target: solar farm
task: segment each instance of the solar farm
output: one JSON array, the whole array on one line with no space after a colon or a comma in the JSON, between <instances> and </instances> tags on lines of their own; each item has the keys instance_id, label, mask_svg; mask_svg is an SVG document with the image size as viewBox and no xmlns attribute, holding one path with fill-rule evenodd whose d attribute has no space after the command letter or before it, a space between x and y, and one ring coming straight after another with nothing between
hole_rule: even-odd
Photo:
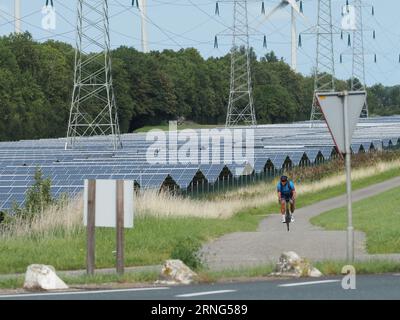
<instances>
[{"instance_id":1,"label":"solar farm","mask_svg":"<svg viewBox=\"0 0 400 320\"><path fill-rule=\"evenodd\" d=\"M197 185L201 184L209 189L227 178L233 181L262 174L274 175L280 173L283 169L299 166L317 165L322 162L327 161L338 154L326 125L322 123L313 124L312 128L308 122L297 122L299 123L276 125L264 125L256 127L254 131L254 160L241 165L236 163L204 163L200 161L185 164L181 163L150 164L145 156L154 141L147 141L145 133L123 134L121 138L124 148L116 151L110 149L104 137L96 137L84 138L82 144L85 148L65 150L65 138L56 139L28 140L13 142L0 142L0 210L10 210L14 203L20 205L24 204L26 191L34 182L34 174L38 167L42 170L44 177L50 178L52 195L56 198L63 194L74 197L82 193L85 179L115 179L132 180L140 190L159 189L167 186L179 190L193 189ZM360 119L352 141L352 153L367 152L395 147L400 143L400 116ZM232 152L237 148L243 149L243 144L232 144ZM199 130L190 130L192 135L199 134ZM220 141L221 153L224 149L223 140ZM181 141L177 148L186 143ZM199 155L203 150L199 150Z\"/></svg>"}]
</instances>

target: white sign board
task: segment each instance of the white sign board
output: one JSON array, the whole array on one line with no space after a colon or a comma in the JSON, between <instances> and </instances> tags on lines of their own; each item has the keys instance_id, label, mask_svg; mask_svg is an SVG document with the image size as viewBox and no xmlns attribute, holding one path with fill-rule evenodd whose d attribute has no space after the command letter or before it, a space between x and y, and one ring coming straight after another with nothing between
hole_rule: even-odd
<instances>
[{"instance_id":1,"label":"white sign board","mask_svg":"<svg viewBox=\"0 0 400 320\"><path fill-rule=\"evenodd\" d=\"M366 100L366 91L359 91L355 92L347 92L347 108L345 108L345 93L341 92L323 93L316 93L319 105L324 116L331 134L339 152L346 153L345 130L345 119L347 116L348 122L349 145L350 145L354 131L358 122L361 112ZM347 115L345 115L345 109L347 109Z\"/></svg>"},{"instance_id":2,"label":"white sign board","mask_svg":"<svg viewBox=\"0 0 400 320\"><path fill-rule=\"evenodd\" d=\"M117 201L116 192L117 186L116 180L96 180L95 214L95 227L116 227L116 199ZM124 181L124 228L133 228L134 212L134 181ZM84 225L87 226L88 198L88 180L84 180Z\"/></svg>"}]
</instances>

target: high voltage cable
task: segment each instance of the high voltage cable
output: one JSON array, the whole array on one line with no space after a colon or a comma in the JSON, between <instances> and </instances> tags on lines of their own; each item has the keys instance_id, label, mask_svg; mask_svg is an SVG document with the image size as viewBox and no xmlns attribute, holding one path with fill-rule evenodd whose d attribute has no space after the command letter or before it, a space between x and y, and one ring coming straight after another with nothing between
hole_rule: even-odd
<instances>
[{"instance_id":1,"label":"high voltage cable","mask_svg":"<svg viewBox=\"0 0 400 320\"><path fill-rule=\"evenodd\" d=\"M169 35L159 26L151 19L150 19L147 14L145 17L146 21L150 22L153 25L158 29L173 42L177 45L181 47L182 48L184 47ZM122 5L118 0L114 0L119 4Z\"/></svg>"},{"instance_id":2,"label":"high voltage cable","mask_svg":"<svg viewBox=\"0 0 400 320\"><path fill-rule=\"evenodd\" d=\"M206 9L215 1L205 1L183 0L178 1L158 0L153 0L149 7L174 6L181 7L192 7L206 15L207 19L191 27L183 33L177 33L162 26L157 23L148 16L146 20L153 26L159 30L166 38L158 41L150 41L152 45L169 46L180 48L190 46L212 46L213 41L200 41L189 36L191 33L212 21L220 25L228 27L226 23L216 17ZM379 65L383 61L394 66L394 68L387 71L391 74L395 72L400 66L398 62L398 54L392 55L392 53L381 49L380 43L384 37L386 43L390 43L392 47L397 47L400 54L400 36L381 22L378 16L374 15L372 18L377 34L377 41L373 41L366 37L365 43L372 51L376 52L378 59L373 69L385 76L385 73ZM266 32L269 45L285 45L291 43L289 42L268 40L269 36L276 34L286 38L287 35L282 32L283 26L278 26L275 22L268 21L266 29L270 29ZM61 37L70 40L74 38L67 36L75 31L73 30L60 33L55 33L48 30L44 31L50 34L36 39L40 41L52 37ZM110 16L112 20L125 12L129 5L122 4L122 0L118 1L110 1L110 6L116 7L120 7L124 9ZM25 24L36 29L44 30L43 29L27 21L27 19L39 13L39 9L21 17L21 21ZM114 33L133 40L135 44L140 39L132 35L113 29L109 29ZM74 24L60 12L56 12L62 21L75 28ZM300 50L303 57L308 61L311 60L306 50ZM253 47L258 56L263 57L263 52L254 45ZM1 12L7 17L15 18L12 14L0 9ZM7 21L0 24L0 26L11 25L14 21ZM263 0L269 4L276 4L277 0ZM60 1L55 5L59 5L66 9L71 10ZM302 0L306 4L311 4L316 0ZM131 10L134 17L139 17L139 13L133 10ZM250 10L249 15L256 22L255 15ZM219 44L224 47L230 46L230 43L223 43ZM335 45L335 55L339 51L338 46ZM345 0L334 0L335 3L341 3ZM334 20L336 25L341 18L334 19ZM216 50L217 54L222 54L222 50ZM308 63L304 62L299 64L304 66ZM252 35L251 39L256 39L258 38ZM286 60L287 53L285 50L284 55ZM340 40L335 38L335 43ZM188 41L179 41L183 39ZM339 61L336 57L335 61ZM341 63L340 68L343 69ZM211 48L210 52L214 51ZM270 50L274 48L269 47Z\"/></svg>"},{"instance_id":3,"label":"high voltage cable","mask_svg":"<svg viewBox=\"0 0 400 320\"><path fill-rule=\"evenodd\" d=\"M11 14L6 11L5 11L0 8L0 11L4 14L8 16L12 17L12 20L7 21L1 24L0 23L0 27L1 27L8 24L14 24L16 18L15 15ZM34 11L20 18L21 21L26 18L34 15L42 11L41 10L41 9Z\"/></svg>"},{"instance_id":4,"label":"high voltage cable","mask_svg":"<svg viewBox=\"0 0 400 320\"><path fill-rule=\"evenodd\" d=\"M47 37L43 37L39 39L43 39L50 38L56 36L61 36L72 41L76 40L75 39L71 37L63 36L66 34L73 33L75 30L64 32L65 33L56 34L53 32L49 30L45 30L25 20L23 20L27 17L29 17L39 12L41 12L41 10L33 12L30 14L25 16L20 19L23 23L28 25L34 28L47 32L52 34ZM4 25L10 24L14 24L14 20L12 20L0 25L0 27ZM12 17L14 16L1 9L0 10L0 11Z\"/></svg>"}]
</instances>

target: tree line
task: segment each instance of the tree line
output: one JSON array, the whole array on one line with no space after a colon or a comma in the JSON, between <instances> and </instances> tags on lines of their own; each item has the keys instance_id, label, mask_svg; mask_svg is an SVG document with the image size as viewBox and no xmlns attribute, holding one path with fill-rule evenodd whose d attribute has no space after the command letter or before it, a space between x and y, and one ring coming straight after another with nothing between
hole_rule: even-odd
<instances>
[{"instance_id":1,"label":"tree line","mask_svg":"<svg viewBox=\"0 0 400 320\"><path fill-rule=\"evenodd\" d=\"M201 124L224 124L228 101L230 70L230 54L221 57L204 59L196 49L190 48L177 51L167 50L145 54L133 48L122 46L112 51L113 80L119 116L121 132L126 133L146 125L156 125L182 117ZM74 49L71 45L58 41L36 42L29 33L0 37L0 140L4 141L11 140L62 137L66 135L73 83ZM310 119L313 89L313 77L294 73L286 63L271 52L260 58L251 51L251 61L254 101L258 124L291 122ZM368 89L370 114L375 115L388 115L400 113L400 86L386 87L380 83ZM348 81L336 80L337 89L345 89L348 85Z\"/></svg>"}]
</instances>

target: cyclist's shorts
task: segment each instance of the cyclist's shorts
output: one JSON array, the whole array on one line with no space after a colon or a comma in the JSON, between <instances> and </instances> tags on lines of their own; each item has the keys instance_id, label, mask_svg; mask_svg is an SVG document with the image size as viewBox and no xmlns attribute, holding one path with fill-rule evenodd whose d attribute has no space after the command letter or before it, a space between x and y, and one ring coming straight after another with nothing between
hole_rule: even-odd
<instances>
[{"instance_id":1,"label":"cyclist's shorts","mask_svg":"<svg viewBox=\"0 0 400 320\"><path fill-rule=\"evenodd\" d=\"M294 203L294 199L292 198L286 200L290 200L289 201L292 205ZM281 200L281 203L285 203L286 201L285 197L284 199L283 197Z\"/></svg>"}]
</instances>

